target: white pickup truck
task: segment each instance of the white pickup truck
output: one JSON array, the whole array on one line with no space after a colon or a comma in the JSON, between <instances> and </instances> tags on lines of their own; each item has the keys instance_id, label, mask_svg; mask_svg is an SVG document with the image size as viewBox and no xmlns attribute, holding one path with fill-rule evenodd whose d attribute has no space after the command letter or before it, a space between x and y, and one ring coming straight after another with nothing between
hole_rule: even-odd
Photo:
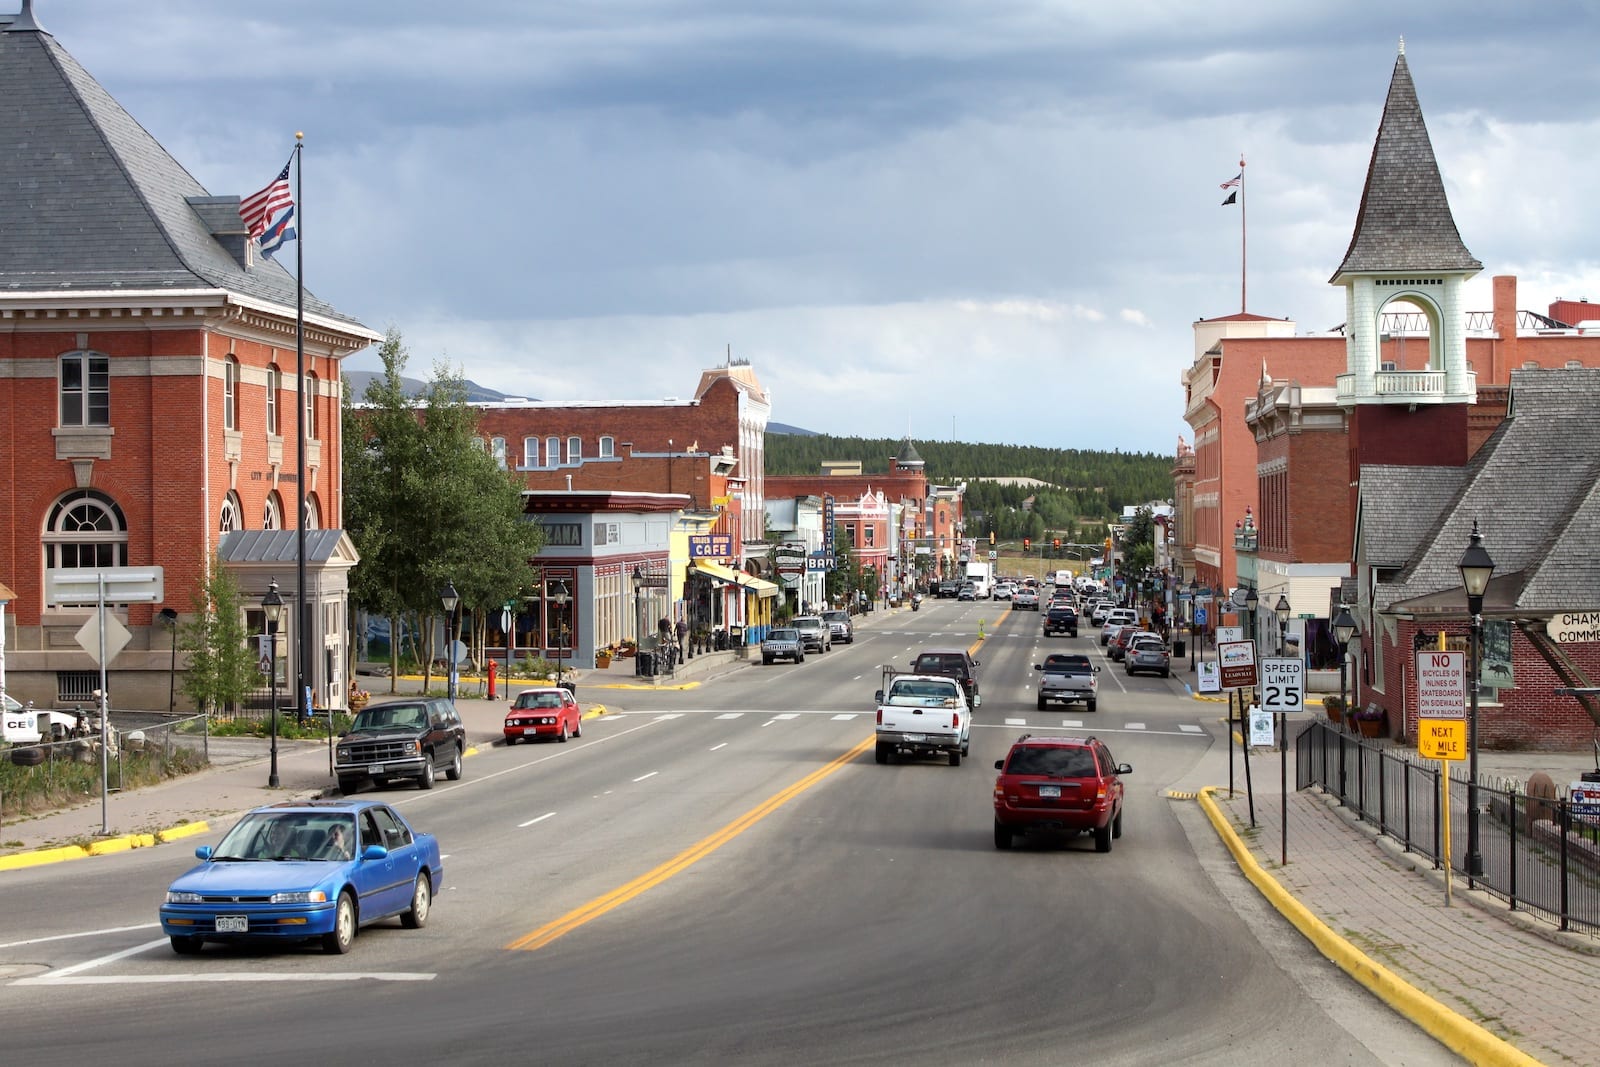
<instances>
[{"instance_id":1,"label":"white pickup truck","mask_svg":"<svg viewBox=\"0 0 1600 1067\"><path fill-rule=\"evenodd\" d=\"M949 676L908 674L885 675L885 687L876 693L876 763L886 764L898 753L919 755L947 754L951 766L959 766L970 747L971 711L961 684Z\"/></svg>"}]
</instances>

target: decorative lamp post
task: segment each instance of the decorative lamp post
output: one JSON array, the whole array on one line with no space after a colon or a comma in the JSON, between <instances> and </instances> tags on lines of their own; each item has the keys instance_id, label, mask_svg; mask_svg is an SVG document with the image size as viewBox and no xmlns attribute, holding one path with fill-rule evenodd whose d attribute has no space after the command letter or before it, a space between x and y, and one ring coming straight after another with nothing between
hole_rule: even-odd
<instances>
[{"instance_id":1,"label":"decorative lamp post","mask_svg":"<svg viewBox=\"0 0 1600 1067\"><path fill-rule=\"evenodd\" d=\"M440 595L441 603L447 616L448 628L446 638L446 657L448 666L447 683L447 696L452 702L456 699L457 679L454 651L456 612L461 600L451 581L448 580Z\"/></svg>"},{"instance_id":2,"label":"decorative lamp post","mask_svg":"<svg viewBox=\"0 0 1600 1067\"><path fill-rule=\"evenodd\" d=\"M640 567L636 564L632 572L631 579L634 593L635 639L636 645L635 674L642 674L642 661L637 643L642 638L643 632L642 592L645 581L645 577Z\"/></svg>"},{"instance_id":3,"label":"decorative lamp post","mask_svg":"<svg viewBox=\"0 0 1600 1067\"><path fill-rule=\"evenodd\" d=\"M1357 635L1358 629L1356 621L1349 611L1348 605L1341 603L1339 612L1332 621L1334 635L1340 649L1340 676L1341 712L1345 721L1349 722L1349 704L1348 700L1346 666L1350 641ZM1339 757L1339 796L1341 804L1344 804L1346 775L1344 739L1341 735Z\"/></svg>"},{"instance_id":4,"label":"decorative lamp post","mask_svg":"<svg viewBox=\"0 0 1600 1067\"><path fill-rule=\"evenodd\" d=\"M278 715L276 669L276 635L284 608L277 581L273 577L262 600L262 607L266 623L269 651L270 703L271 740L268 787L277 788L280 784L278 765Z\"/></svg>"},{"instance_id":5,"label":"decorative lamp post","mask_svg":"<svg viewBox=\"0 0 1600 1067\"><path fill-rule=\"evenodd\" d=\"M1291 612L1291 606L1286 595L1281 593L1274 610L1278 624L1279 636L1278 648L1280 657L1286 649L1286 637L1288 620Z\"/></svg>"},{"instance_id":6,"label":"decorative lamp post","mask_svg":"<svg viewBox=\"0 0 1600 1067\"><path fill-rule=\"evenodd\" d=\"M558 687L562 686L563 666L563 655L566 626L565 622L566 610L569 599L569 592L565 583L557 581L553 587L552 596L557 605L556 636L555 634L558 667L557 682Z\"/></svg>"},{"instance_id":7,"label":"decorative lamp post","mask_svg":"<svg viewBox=\"0 0 1600 1067\"><path fill-rule=\"evenodd\" d=\"M1469 878L1483 875L1483 861L1480 849L1478 784L1479 678L1483 638L1482 610L1485 592L1496 566L1484 547L1475 519L1468 546L1458 566L1466 594L1468 609L1471 619L1471 640L1469 661L1470 699L1469 730L1469 769L1467 809L1467 846L1466 867Z\"/></svg>"}]
</instances>

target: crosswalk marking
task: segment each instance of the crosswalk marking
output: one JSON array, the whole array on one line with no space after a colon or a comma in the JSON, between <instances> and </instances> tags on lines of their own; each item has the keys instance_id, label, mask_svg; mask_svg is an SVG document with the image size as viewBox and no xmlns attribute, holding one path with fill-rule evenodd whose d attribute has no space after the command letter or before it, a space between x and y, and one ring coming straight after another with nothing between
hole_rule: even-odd
<instances>
[{"instance_id":1,"label":"crosswalk marking","mask_svg":"<svg viewBox=\"0 0 1600 1067\"><path fill-rule=\"evenodd\" d=\"M839 714L836 714L831 717L833 721L847 721L852 720L858 717L856 713L843 713Z\"/></svg>"},{"instance_id":2,"label":"crosswalk marking","mask_svg":"<svg viewBox=\"0 0 1600 1067\"><path fill-rule=\"evenodd\" d=\"M1199 734L1204 732L1201 726L1190 724L1179 724L1180 731Z\"/></svg>"},{"instance_id":3,"label":"crosswalk marking","mask_svg":"<svg viewBox=\"0 0 1600 1067\"><path fill-rule=\"evenodd\" d=\"M798 713L779 713L772 716L773 719L779 721L795 719L799 717Z\"/></svg>"},{"instance_id":4,"label":"crosswalk marking","mask_svg":"<svg viewBox=\"0 0 1600 1067\"><path fill-rule=\"evenodd\" d=\"M728 720L741 718L744 713L740 712L733 712L716 715L717 720Z\"/></svg>"}]
</instances>

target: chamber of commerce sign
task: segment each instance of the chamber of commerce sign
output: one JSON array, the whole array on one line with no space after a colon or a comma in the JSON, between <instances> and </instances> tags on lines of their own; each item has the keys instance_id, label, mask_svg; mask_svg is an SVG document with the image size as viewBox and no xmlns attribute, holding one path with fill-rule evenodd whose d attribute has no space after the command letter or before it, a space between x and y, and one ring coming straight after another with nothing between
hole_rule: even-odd
<instances>
[{"instance_id":1,"label":"chamber of commerce sign","mask_svg":"<svg viewBox=\"0 0 1600 1067\"><path fill-rule=\"evenodd\" d=\"M1552 641L1559 643L1579 643L1600 641L1600 610L1590 611L1557 612L1546 623L1547 634Z\"/></svg>"}]
</instances>

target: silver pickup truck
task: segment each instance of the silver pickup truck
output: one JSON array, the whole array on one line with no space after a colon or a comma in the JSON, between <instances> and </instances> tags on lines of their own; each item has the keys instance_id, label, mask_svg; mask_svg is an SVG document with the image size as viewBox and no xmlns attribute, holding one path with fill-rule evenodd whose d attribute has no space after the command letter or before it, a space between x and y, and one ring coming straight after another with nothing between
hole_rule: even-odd
<instances>
[{"instance_id":1,"label":"silver pickup truck","mask_svg":"<svg viewBox=\"0 0 1600 1067\"><path fill-rule=\"evenodd\" d=\"M969 752L972 715L963 687L954 678L940 675L900 674L885 677L885 687L876 693L876 763L887 764L895 754L928 755L947 754L950 766L960 766L962 757Z\"/></svg>"},{"instance_id":2,"label":"silver pickup truck","mask_svg":"<svg viewBox=\"0 0 1600 1067\"><path fill-rule=\"evenodd\" d=\"M1037 708L1042 711L1050 701L1069 703L1084 703L1089 712L1096 711L1098 683L1096 676L1100 668L1091 664L1089 657L1083 654L1062 653L1048 655L1042 663L1034 665L1041 674L1037 690Z\"/></svg>"}]
</instances>

